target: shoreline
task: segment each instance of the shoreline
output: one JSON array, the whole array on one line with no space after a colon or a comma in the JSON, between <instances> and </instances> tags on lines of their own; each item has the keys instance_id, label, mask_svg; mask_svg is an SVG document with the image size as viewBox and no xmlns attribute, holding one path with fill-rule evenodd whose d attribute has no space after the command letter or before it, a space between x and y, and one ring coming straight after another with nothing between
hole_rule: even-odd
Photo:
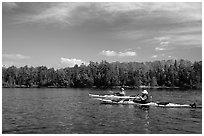
<instances>
[{"instance_id":1,"label":"shoreline","mask_svg":"<svg viewBox=\"0 0 204 136\"><path fill-rule=\"evenodd\" d=\"M42 87L38 86L30 86L32 87L26 86L19 86L19 85L14 87L2 86L2 88L89 88L104 89L118 89L122 87L126 89L202 89L202 87L196 88L180 87L175 87L159 86L138 86L140 87L136 86L108 86L110 87L102 86L98 87L94 86L86 87L67 87L63 86L59 87L55 86L43 86L45 87L41 86Z\"/></svg>"}]
</instances>

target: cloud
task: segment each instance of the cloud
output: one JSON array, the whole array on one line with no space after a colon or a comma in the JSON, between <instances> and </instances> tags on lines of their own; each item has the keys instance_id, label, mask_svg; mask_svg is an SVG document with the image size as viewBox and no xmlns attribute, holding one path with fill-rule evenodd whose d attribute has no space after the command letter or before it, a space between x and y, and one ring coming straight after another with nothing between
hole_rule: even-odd
<instances>
[{"instance_id":1,"label":"cloud","mask_svg":"<svg viewBox=\"0 0 204 136\"><path fill-rule=\"evenodd\" d=\"M7 59L19 60L26 59L30 59L30 57L29 56L25 56L20 54L2 54L2 58Z\"/></svg>"},{"instance_id":2,"label":"cloud","mask_svg":"<svg viewBox=\"0 0 204 136\"><path fill-rule=\"evenodd\" d=\"M3 10L2 8L3 12L4 10L8 11L12 10L16 8L18 8L18 7L17 3L13 2L2 2L2 6Z\"/></svg>"},{"instance_id":3,"label":"cloud","mask_svg":"<svg viewBox=\"0 0 204 136\"><path fill-rule=\"evenodd\" d=\"M176 49L176 47L175 46L171 46L164 45L156 47L155 46L155 51L163 51Z\"/></svg>"},{"instance_id":4,"label":"cloud","mask_svg":"<svg viewBox=\"0 0 204 136\"><path fill-rule=\"evenodd\" d=\"M79 59L71 58L72 59L64 58L62 56L61 61L61 63L66 66L70 67L74 67L77 63L77 65L81 65L82 63L86 65L89 63L86 63L86 62Z\"/></svg>"},{"instance_id":5,"label":"cloud","mask_svg":"<svg viewBox=\"0 0 204 136\"><path fill-rule=\"evenodd\" d=\"M188 32L183 33L183 31L182 30L180 34L177 29L177 32L175 34L171 32L171 33L168 34L168 36L154 37L153 40L154 42L154 39L157 45L159 44L159 46L155 47L155 50L158 51L169 50L181 48L188 49L196 47L202 47L202 32L201 34L200 30L196 31L195 33L190 31Z\"/></svg>"},{"instance_id":6,"label":"cloud","mask_svg":"<svg viewBox=\"0 0 204 136\"><path fill-rule=\"evenodd\" d=\"M172 2L167 2L163 3L159 2L152 3L146 2L143 3L139 2L133 2L129 3L123 2L110 2L112 3L102 2L98 3L94 2L71 2L73 3L68 2L64 3L60 2L56 3L43 3L44 7L41 3L25 3L23 4L19 3L18 6L20 9L25 10L23 14L18 15L19 22L38 22L55 23L76 24L75 18L79 22L83 22L84 19L99 18L102 20L112 23L112 22L117 21L118 18L121 18L121 15L126 15L122 17L128 19L134 23L135 20L142 19L143 22L148 18L150 18L150 23L152 19L153 20L157 19L161 17L164 17L169 20L173 19L178 22L187 21L198 20L202 20L202 10L201 3L197 2L198 3L184 3L182 2L178 3ZM10 8L16 7L17 3L11 3L7 2L3 4L3 7L12 7ZM87 18L83 16L79 17L79 15L83 15L86 14Z\"/></svg>"},{"instance_id":7,"label":"cloud","mask_svg":"<svg viewBox=\"0 0 204 136\"><path fill-rule=\"evenodd\" d=\"M99 53L105 56L111 57L115 56L122 57L127 57L136 56L136 52L132 51L129 49L127 50L126 50L123 52L118 52L118 53L114 51L107 50L103 50L102 52Z\"/></svg>"},{"instance_id":8,"label":"cloud","mask_svg":"<svg viewBox=\"0 0 204 136\"><path fill-rule=\"evenodd\" d=\"M202 15L201 11L202 7L201 8L201 3L197 2L198 3L186 3L182 2L178 3L174 2L136 2L127 3L123 2L121 3L115 2L111 2L113 3L100 3L95 4L99 9L107 13L112 14L115 16L119 16L124 13L132 13L133 17L138 16L138 17L145 16L149 16L149 15L157 17L160 16L165 16L165 15L170 18L180 17L180 20L200 20L202 19Z\"/></svg>"},{"instance_id":9,"label":"cloud","mask_svg":"<svg viewBox=\"0 0 204 136\"><path fill-rule=\"evenodd\" d=\"M159 51L170 50L174 49L174 47L169 45L170 43L170 39L172 38L168 37L155 37L154 40L155 38L156 42L159 42L159 46L155 47L155 51Z\"/></svg>"},{"instance_id":10,"label":"cloud","mask_svg":"<svg viewBox=\"0 0 204 136\"><path fill-rule=\"evenodd\" d=\"M133 3L121 2L123 3L119 2L106 2L104 3L99 3L95 4L96 7L102 11L107 13L116 15L119 14L129 12L138 10L142 10L143 8L142 6L144 5L141 3Z\"/></svg>"},{"instance_id":11,"label":"cloud","mask_svg":"<svg viewBox=\"0 0 204 136\"><path fill-rule=\"evenodd\" d=\"M136 52L130 51L127 51L123 52L119 52L118 55L120 57L132 56L136 56Z\"/></svg>"},{"instance_id":12,"label":"cloud","mask_svg":"<svg viewBox=\"0 0 204 136\"><path fill-rule=\"evenodd\" d=\"M171 55L168 55L172 53L165 53L167 54L161 53L163 54L156 54L151 56L150 58L157 59L175 59L177 58Z\"/></svg>"},{"instance_id":13,"label":"cloud","mask_svg":"<svg viewBox=\"0 0 204 136\"><path fill-rule=\"evenodd\" d=\"M164 57L167 55L165 54L159 54L151 56L151 58L157 58L162 57L164 60L163 56Z\"/></svg>"},{"instance_id":14,"label":"cloud","mask_svg":"<svg viewBox=\"0 0 204 136\"><path fill-rule=\"evenodd\" d=\"M151 56L151 58L157 58L158 56L159 55L155 55Z\"/></svg>"},{"instance_id":15,"label":"cloud","mask_svg":"<svg viewBox=\"0 0 204 136\"><path fill-rule=\"evenodd\" d=\"M111 27L110 31L105 31L113 38L129 40L136 40L137 43L147 41L144 46L147 45L151 45L154 49L158 50L166 50L170 49L162 46L182 46L186 48L201 47L202 45L202 2L193 2L189 3L179 2L133 2L129 3L125 2L79 2L66 2L44 3L17 3L3 2L3 7L10 7L11 9L15 9L15 11L11 17L13 21L18 21L15 23L34 23L57 24L61 26L65 26L86 25L86 22L93 21L94 24L98 24L100 25L103 21L103 25L98 29ZM119 53L109 52L103 52L107 55L114 56ZM155 42L154 40L159 43L155 43L153 47L151 43L151 42ZM90 29L96 28L93 24ZM154 47L160 45L157 49ZM8 14L3 14L4 17Z\"/></svg>"},{"instance_id":16,"label":"cloud","mask_svg":"<svg viewBox=\"0 0 204 136\"><path fill-rule=\"evenodd\" d=\"M26 3L25 7L30 7L25 9L28 11L23 14L18 14L15 20L19 20L15 23L19 24L24 23L32 23L30 22L37 23L47 23L47 24L51 23L60 24L64 24L68 25L73 24L74 16L75 16L74 11L78 9L79 8L88 7L86 6L90 4L89 3L85 3L75 2L77 3L72 2L68 3L55 2L53 3L30 3L32 4ZM41 5L43 4L44 6Z\"/></svg>"},{"instance_id":17,"label":"cloud","mask_svg":"<svg viewBox=\"0 0 204 136\"><path fill-rule=\"evenodd\" d=\"M106 50L108 51L104 50L99 54L101 54L109 57L113 56L117 56L117 53L114 51Z\"/></svg>"},{"instance_id":18,"label":"cloud","mask_svg":"<svg viewBox=\"0 0 204 136\"><path fill-rule=\"evenodd\" d=\"M158 51L162 51L167 49L160 47L156 47L155 50Z\"/></svg>"},{"instance_id":19,"label":"cloud","mask_svg":"<svg viewBox=\"0 0 204 136\"><path fill-rule=\"evenodd\" d=\"M169 42L167 41L162 41L161 40L160 45L164 46L168 46Z\"/></svg>"},{"instance_id":20,"label":"cloud","mask_svg":"<svg viewBox=\"0 0 204 136\"><path fill-rule=\"evenodd\" d=\"M179 34L178 30L174 33L172 32L167 35L169 36L154 37L153 40L157 46L155 47L155 51L159 51L170 50L182 48L183 49L189 49L197 47L202 47L202 32L201 34L200 30L192 32L191 31L183 33L182 29L180 33ZM158 45L159 43L159 47Z\"/></svg>"}]
</instances>

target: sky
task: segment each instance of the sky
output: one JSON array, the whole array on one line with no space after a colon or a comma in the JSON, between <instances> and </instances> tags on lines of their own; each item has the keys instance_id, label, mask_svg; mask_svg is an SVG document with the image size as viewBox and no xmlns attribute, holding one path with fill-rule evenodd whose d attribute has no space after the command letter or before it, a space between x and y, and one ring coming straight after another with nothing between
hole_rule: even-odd
<instances>
[{"instance_id":1,"label":"sky","mask_svg":"<svg viewBox=\"0 0 204 136\"><path fill-rule=\"evenodd\" d=\"M42 3L32 2L19 2L15 3L11 2L3 2L2 7L2 66L9 66L14 65L18 67L25 66L44 66L58 68L71 67L76 64L80 65L82 63L88 65L90 61L99 62L103 60L110 62L142 62L159 60L180 59L186 59L192 61L198 61L202 60L202 2L197 2L193 3L175 2L172 3L168 2L163 3L159 2L147 2L143 3L135 2L130 3L120 2L105 3L103 2L82 2L70 3L46 2Z\"/></svg>"}]
</instances>

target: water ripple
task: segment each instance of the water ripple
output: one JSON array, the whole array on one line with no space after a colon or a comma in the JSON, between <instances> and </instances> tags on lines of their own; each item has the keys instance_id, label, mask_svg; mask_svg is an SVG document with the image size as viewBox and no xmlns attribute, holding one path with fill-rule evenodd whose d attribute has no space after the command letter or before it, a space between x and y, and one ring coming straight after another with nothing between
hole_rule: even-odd
<instances>
[{"instance_id":1,"label":"water ripple","mask_svg":"<svg viewBox=\"0 0 204 136\"><path fill-rule=\"evenodd\" d=\"M104 105L95 100L89 98L87 93L97 93L93 90L87 89L82 90L78 89L26 89L15 89L15 91L11 89L3 89L2 94L2 133L5 134L50 134L92 134L177 134L195 134L202 133L202 109L173 109L150 107L139 107L132 105ZM202 103L201 93L177 91L171 92L167 91L151 91L151 94L155 97L153 99L174 101L178 103L183 102L191 103L192 99L197 101L198 103ZM132 94L136 92L130 90L126 92ZM103 95L104 91L97 91ZM178 95L183 95L182 99Z\"/></svg>"}]
</instances>

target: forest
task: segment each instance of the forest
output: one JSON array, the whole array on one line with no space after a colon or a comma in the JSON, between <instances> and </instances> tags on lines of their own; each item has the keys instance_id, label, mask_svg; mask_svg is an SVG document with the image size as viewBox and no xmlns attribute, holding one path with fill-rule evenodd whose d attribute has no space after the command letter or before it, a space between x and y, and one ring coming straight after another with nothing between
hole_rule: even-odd
<instances>
[{"instance_id":1,"label":"forest","mask_svg":"<svg viewBox=\"0 0 204 136\"><path fill-rule=\"evenodd\" d=\"M80 64L80 66L76 65L73 67L68 67L59 69L49 68L45 66L31 67L26 66L18 68L14 66L6 67L2 66L2 87L14 88L21 87L47 87L66 88L70 87L79 88L87 87L106 88L112 88L116 87L121 86L132 88L144 87L163 88L202 88L202 61L197 61L193 62L186 60L180 59L182 60L167 60L148 62L114 62L110 63L106 61L101 61L100 63L91 61L89 65Z\"/></svg>"}]
</instances>

